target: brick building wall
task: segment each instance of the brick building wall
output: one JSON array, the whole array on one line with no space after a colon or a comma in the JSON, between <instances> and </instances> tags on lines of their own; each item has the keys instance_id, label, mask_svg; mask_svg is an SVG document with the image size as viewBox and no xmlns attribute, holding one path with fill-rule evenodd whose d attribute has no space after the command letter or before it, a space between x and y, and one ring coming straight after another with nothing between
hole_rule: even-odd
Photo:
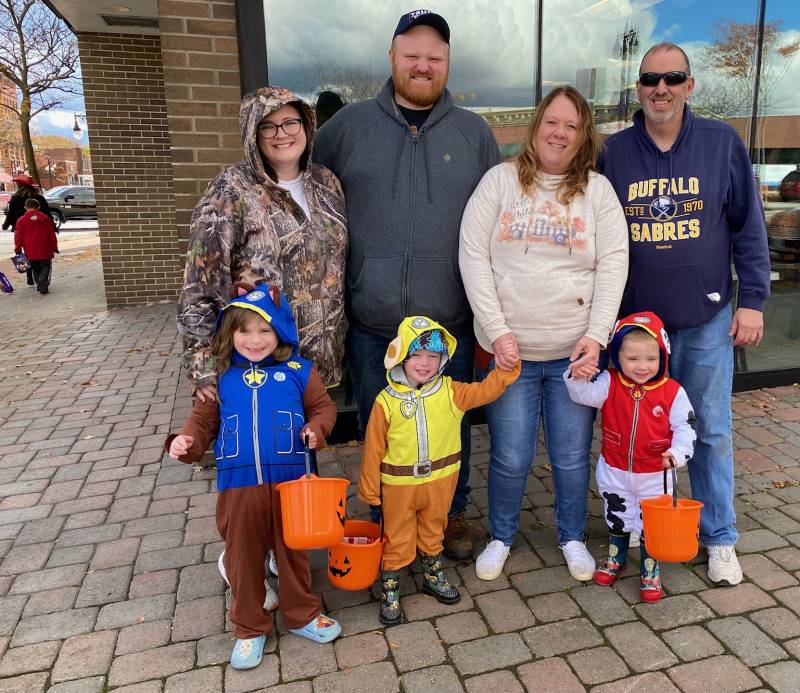
<instances>
[{"instance_id":1,"label":"brick building wall","mask_svg":"<svg viewBox=\"0 0 800 693\"><path fill-rule=\"evenodd\" d=\"M183 260L176 235L174 195L160 43L158 36L96 33L81 33L78 37L96 192L105 289L108 307L139 304L160 299L173 300L177 294Z\"/></svg>"},{"instance_id":2,"label":"brick building wall","mask_svg":"<svg viewBox=\"0 0 800 693\"><path fill-rule=\"evenodd\" d=\"M225 168L243 158L238 119L240 96L240 81L234 0L207 1L179 0L158 0L158 8L167 110L171 140L171 157L174 182L176 231L182 252L185 252L191 213L212 178Z\"/></svg>"}]
</instances>

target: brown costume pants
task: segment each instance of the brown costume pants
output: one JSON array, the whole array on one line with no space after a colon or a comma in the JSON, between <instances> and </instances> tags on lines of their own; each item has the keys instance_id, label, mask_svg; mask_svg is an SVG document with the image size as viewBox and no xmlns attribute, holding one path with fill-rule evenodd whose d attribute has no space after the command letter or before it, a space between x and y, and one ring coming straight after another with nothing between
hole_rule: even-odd
<instances>
[{"instance_id":1,"label":"brown costume pants","mask_svg":"<svg viewBox=\"0 0 800 693\"><path fill-rule=\"evenodd\" d=\"M273 626L273 616L262 608L265 595L265 560L269 547L273 549L277 561L279 574L279 606L286 628L301 628L320 613L320 600L311 590L310 561L306 552L289 549L284 543L279 494L274 485L262 485L224 490L219 493L216 506L216 522L219 533L225 543L224 563L231 589L230 619L234 626L234 637L242 639L270 633Z\"/></svg>"},{"instance_id":2,"label":"brown costume pants","mask_svg":"<svg viewBox=\"0 0 800 693\"><path fill-rule=\"evenodd\" d=\"M381 489L385 532L388 540L385 546L382 563L384 570L397 570L412 563L418 551L431 557L442 553L444 532L447 524L449 510L458 477L458 471L445 477L428 483L413 485L396 485L382 484Z\"/></svg>"}]
</instances>

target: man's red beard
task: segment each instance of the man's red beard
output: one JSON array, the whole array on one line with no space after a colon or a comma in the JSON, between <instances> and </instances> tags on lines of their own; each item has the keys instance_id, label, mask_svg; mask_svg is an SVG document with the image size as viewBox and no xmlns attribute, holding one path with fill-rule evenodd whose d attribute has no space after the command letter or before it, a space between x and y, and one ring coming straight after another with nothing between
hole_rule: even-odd
<instances>
[{"instance_id":1,"label":"man's red beard","mask_svg":"<svg viewBox=\"0 0 800 693\"><path fill-rule=\"evenodd\" d=\"M441 76L434 75L429 82L419 82L412 79L413 75L398 75L394 67L392 71L392 76L395 92L409 102L417 106L425 108L433 106L438 100L442 94L446 86L448 77L447 73Z\"/></svg>"}]
</instances>

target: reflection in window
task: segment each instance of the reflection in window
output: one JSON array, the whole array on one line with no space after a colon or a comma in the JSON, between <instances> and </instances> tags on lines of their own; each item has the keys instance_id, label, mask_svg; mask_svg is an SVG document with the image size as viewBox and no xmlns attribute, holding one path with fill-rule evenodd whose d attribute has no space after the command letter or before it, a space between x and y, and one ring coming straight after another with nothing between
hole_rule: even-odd
<instances>
[{"instance_id":1,"label":"reflection in window","mask_svg":"<svg viewBox=\"0 0 800 693\"><path fill-rule=\"evenodd\" d=\"M313 104L322 90L336 92L346 103L371 98L379 91L390 74L388 52L394 30L401 15L414 7L407 2L390 1L367 3L357 0L338 0L324 4L316 0L295 0L289 3L264 0L267 37L269 78L272 83L291 88ZM494 132L504 157L515 153L523 139L533 105L533 50L535 30L535 0L434 0L421 5L444 16L451 29L451 61L448 88L457 105L472 109L484 116Z\"/></svg>"}]
</instances>

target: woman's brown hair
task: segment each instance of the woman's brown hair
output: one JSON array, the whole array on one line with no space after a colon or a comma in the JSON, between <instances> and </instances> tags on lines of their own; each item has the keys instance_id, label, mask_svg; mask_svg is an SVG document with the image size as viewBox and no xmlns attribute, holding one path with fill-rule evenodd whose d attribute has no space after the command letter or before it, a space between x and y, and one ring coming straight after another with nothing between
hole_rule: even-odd
<instances>
[{"instance_id":1,"label":"woman's brown hair","mask_svg":"<svg viewBox=\"0 0 800 693\"><path fill-rule=\"evenodd\" d=\"M243 328L253 319L264 320L258 314L251 310L233 306L225 309L220 327L215 336L212 348L212 353L215 360L215 368L219 379L229 369L233 351L233 336L236 331ZM279 340L276 348L270 355L275 361L284 362L289 359L292 353L292 346Z\"/></svg>"},{"instance_id":2,"label":"woman's brown hair","mask_svg":"<svg viewBox=\"0 0 800 693\"><path fill-rule=\"evenodd\" d=\"M583 193L588 182L589 171L595 170L601 147L601 143L595 127L591 110L583 96L573 86L565 85L553 89L537 106L527 131L525 149L516 159L518 180L525 193L529 193L537 182L540 169L540 163L536 147L536 135L543 120L546 109L559 96L564 96L572 102L578 112L577 150L565 173L564 177L557 190L557 199L563 204L567 204L577 195Z\"/></svg>"}]
</instances>

